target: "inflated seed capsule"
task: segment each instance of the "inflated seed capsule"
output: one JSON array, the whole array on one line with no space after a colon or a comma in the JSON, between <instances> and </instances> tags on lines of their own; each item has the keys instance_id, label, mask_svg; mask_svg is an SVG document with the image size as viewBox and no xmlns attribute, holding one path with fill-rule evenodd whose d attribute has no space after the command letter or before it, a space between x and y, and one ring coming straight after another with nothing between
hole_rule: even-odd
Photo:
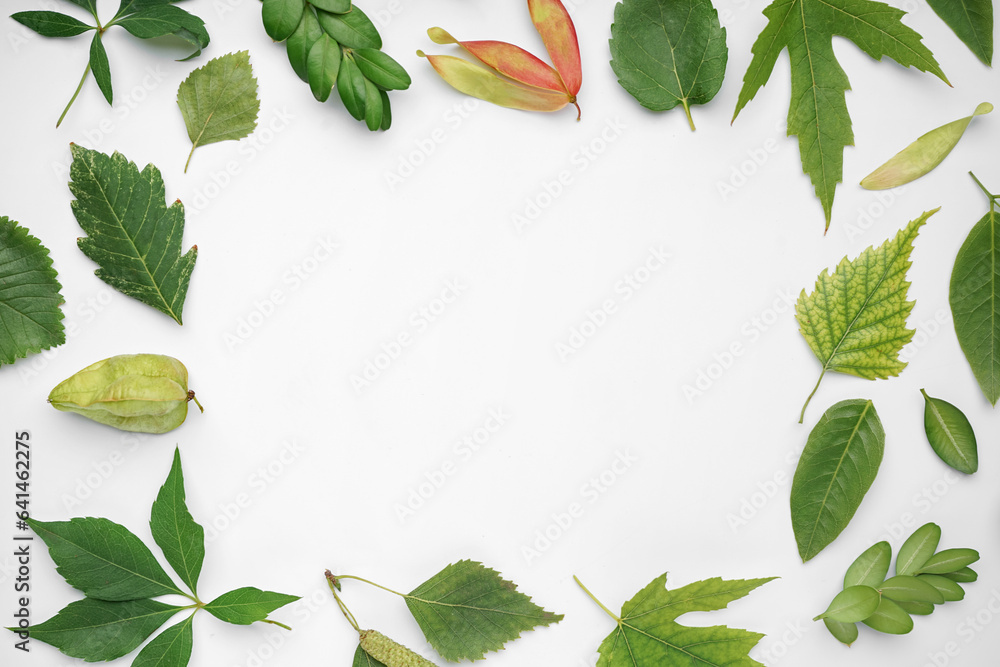
<instances>
[{"instance_id":1,"label":"inflated seed capsule","mask_svg":"<svg viewBox=\"0 0 1000 667\"><path fill-rule=\"evenodd\" d=\"M435 664L402 645L374 630L362 630L360 634L360 647L373 658L389 667L436 667Z\"/></svg>"},{"instance_id":2,"label":"inflated seed capsule","mask_svg":"<svg viewBox=\"0 0 1000 667\"><path fill-rule=\"evenodd\" d=\"M194 400L194 392L187 389L188 372L181 362L169 356L150 354L118 355L103 360L85 368L59 384L50 393L48 400L56 409L80 414L93 420L122 430L149 433L165 433L181 425L186 418L188 401Z\"/></svg>"}]
</instances>

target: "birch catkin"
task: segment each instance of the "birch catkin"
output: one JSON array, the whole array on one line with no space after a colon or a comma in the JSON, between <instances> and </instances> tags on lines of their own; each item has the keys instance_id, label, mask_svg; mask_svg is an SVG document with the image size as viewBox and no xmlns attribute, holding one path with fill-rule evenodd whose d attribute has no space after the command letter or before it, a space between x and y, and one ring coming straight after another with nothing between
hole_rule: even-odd
<instances>
[{"instance_id":1,"label":"birch catkin","mask_svg":"<svg viewBox=\"0 0 1000 667\"><path fill-rule=\"evenodd\" d=\"M360 634L360 647L373 658L383 663L388 667L437 667L433 663L407 648L375 630L363 630Z\"/></svg>"}]
</instances>

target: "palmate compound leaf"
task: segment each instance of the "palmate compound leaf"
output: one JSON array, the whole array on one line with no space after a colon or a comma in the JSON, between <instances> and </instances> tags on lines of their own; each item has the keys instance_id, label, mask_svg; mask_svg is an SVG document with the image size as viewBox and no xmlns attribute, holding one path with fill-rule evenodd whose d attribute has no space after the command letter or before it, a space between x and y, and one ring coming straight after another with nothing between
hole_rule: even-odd
<instances>
[{"instance_id":1,"label":"palmate compound leaf","mask_svg":"<svg viewBox=\"0 0 1000 667\"><path fill-rule=\"evenodd\" d=\"M405 596L407 606L429 642L440 655L449 661L481 659L487 652L501 650L505 643L518 638L521 632L562 621L563 615L546 611L533 603L529 597L517 591L515 584L502 578L500 574L478 562L463 560L448 566Z\"/></svg>"},{"instance_id":2,"label":"palmate compound leaf","mask_svg":"<svg viewBox=\"0 0 1000 667\"><path fill-rule=\"evenodd\" d=\"M158 168L148 164L140 173L136 165L117 152L110 156L71 143L72 156L70 189L76 200L70 205L78 222L88 236L78 240L78 247L101 267L94 274L117 290L159 310L182 325L182 311L190 278L197 256L197 246L193 246L185 255L181 254L184 219L183 206L178 200L168 208L165 204L165 187Z\"/></svg>"},{"instance_id":3,"label":"palmate compound leaf","mask_svg":"<svg viewBox=\"0 0 1000 667\"><path fill-rule=\"evenodd\" d=\"M65 335L63 323L61 287L47 249L23 227L4 216L0 216L0 366L13 363L19 358L65 343Z\"/></svg>"},{"instance_id":4,"label":"palmate compound leaf","mask_svg":"<svg viewBox=\"0 0 1000 667\"><path fill-rule=\"evenodd\" d=\"M807 295L803 289L796 304L796 318L803 336L822 365L819 380L803 407L799 422L803 421L806 408L827 371L835 371L873 380L897 376L907 365L897 357L902 348L914 336L914 330L906 328L906 321L914 302L907 300L909 257L919 229L938 208L921 215L876 249L872 246L866 249L853 261L844 258L831 275L825 268L817 279L814 292Z\"/></svg>"},{"instance_id":5,"label":"palmate compound leaf","mask_svg":"<svg viewBox=\"0 0 1000 667\"><path fill-rule=\"evenodd\" d=\"M764 635L746 630L724 626L692 627L679 624L675 619L689 612L719 610L774 578L742 580L724 580L717 577L692 583L674 590L667 590L665 586L667 575L663 573L622 606L621 616L617 617L602 604L597 602L617 623L617 628L603 640L599 648L597 667L759 667L760 663L749 657L748 653ZM577 580L591 598L598 602L583 585Z\"/></svg>"},{"instance_id":6,"label":"palmate compound leaf","mask_svg":"<svg viewBox=\"0 0 1000 667\"><path fill-rule=\"evenodd\" d=\"M734 114L734 119L767 81L781 52L787 48L791 66L791 99L787 120L788 136L798 135L802 169L809 175L824 210L826 228L829 229L836 186L843 179L843 147L853 145L854 139L845 94L850 85L834 54L832 39L835 34L849 39L877 61L886 55L901 65L932 73L947 83L945 76L929 50L922 44L920 35L900 22L903 11L873 0L774 0L763 12L769 21L753 45L753 58L747 70Z\"/></svg>"},{"instance_id":7,"label":"palmate compound leaf","mask_svg":"<svg viewBox=\"0 0 1000 667\"><path fill-rule=\"evenodd\" d=\"M248 136L256 127L260 104L257 95L257 80L254 78L247 50L215 58L191 73L179 86L177 99L192 146L185 168L185 173L195 149L199 146L227 140L237 140Z\"/></svg>"}]
</instances>

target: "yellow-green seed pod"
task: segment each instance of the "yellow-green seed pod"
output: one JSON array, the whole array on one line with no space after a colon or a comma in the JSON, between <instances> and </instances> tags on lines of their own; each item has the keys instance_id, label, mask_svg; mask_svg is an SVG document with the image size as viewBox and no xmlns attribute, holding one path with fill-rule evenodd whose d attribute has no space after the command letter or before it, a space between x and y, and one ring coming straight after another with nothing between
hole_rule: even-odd
<instances>
[{"instance_id":1,"label":"yellow-green seed pod","mask_svg":"<svg viewBox=\"0 0 1000 667\"><path fill-rule=\"evenodd\" d=\"M85 368L56 386L47 399L57 410L75 412L96 421L122 430L149 433L165 433L181 425L186 419L188 402L194 398L194 392L187 389L188 371L181 362L169 356L151 354L117 355L101 361Z\"/></svg>"},{"instance_id":2,"label":"yellow-green seed pod","mask_svg":"<svg viewBox=\"0 0 1000 667\"><path fill-rule=\"evenodd\" d=\"M436 667L435 664L402 645L374 630L362 630L360 634L360 647L373 658L389 667Z\"/></svg>"}]
</instances>

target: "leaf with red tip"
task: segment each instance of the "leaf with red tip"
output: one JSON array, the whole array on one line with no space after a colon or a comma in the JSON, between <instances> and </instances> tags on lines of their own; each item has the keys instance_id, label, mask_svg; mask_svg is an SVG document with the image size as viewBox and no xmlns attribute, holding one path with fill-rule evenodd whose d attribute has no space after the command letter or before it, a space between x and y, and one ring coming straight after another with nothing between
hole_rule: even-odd
<instances>
[{"instance_id":1,"label":"leaf with red tip","mask_svg":"<svg viewBox=\"0 0 1000 667\"><path fill-rule=\"evenodd\" d=\"M533 22L541 37L554 66L562 78L570 95L575 97L579 91L582 83L582 71L579 47L575 27L567 11L560 0L528 0L528 7Z\"/></svg>"},{"instance_id":2,"label":"leaf with red tip","mask_svg":"<svg viewBox=\"0 0 1000 667\"><path fill-rule=\"evenodd\" d=\"M504 42L488 40L470 41L459 41L446 31L437 26L426 31L431 40L437 44L458 44L487 66L516 81L530 86L569 94L563 81L558 72L545 62L520 47Z\"/></svg>"}]
</instances>

